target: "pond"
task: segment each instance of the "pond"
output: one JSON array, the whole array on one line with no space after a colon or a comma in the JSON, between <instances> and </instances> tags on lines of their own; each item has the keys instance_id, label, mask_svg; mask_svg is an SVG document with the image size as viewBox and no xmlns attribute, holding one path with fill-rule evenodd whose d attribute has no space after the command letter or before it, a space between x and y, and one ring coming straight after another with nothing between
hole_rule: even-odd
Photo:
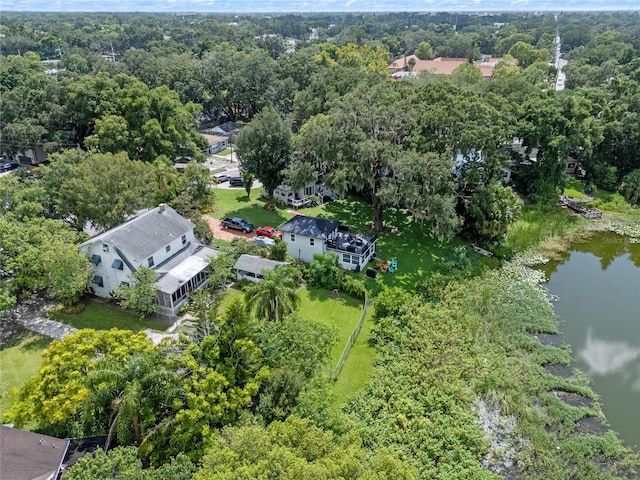
<instances>
[{"instance_id":1,"label":"pond","mask_svg":"<svg viewBox=\"0 0 640 480\"><path fill-rule=\"evenodd\" d=\"M592 387L600 395L604 413L612 428L617 431L628 446L640 445L640 244L631 242L628 238L610 233L601 233L593 236L586 241L573 243L561 260L550 262L542 267L547 275L549 292L559 297L554 309L561 319L560 329L566 342L571 345L575 366L589 375L593 382Z\"/></svg>"}]
</instances>

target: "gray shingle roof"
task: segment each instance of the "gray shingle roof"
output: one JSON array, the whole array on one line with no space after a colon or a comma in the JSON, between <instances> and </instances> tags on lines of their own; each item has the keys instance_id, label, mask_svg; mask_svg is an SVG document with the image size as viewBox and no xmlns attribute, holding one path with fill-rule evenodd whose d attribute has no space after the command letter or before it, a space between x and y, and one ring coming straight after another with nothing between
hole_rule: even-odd
<instances>
[{"instance_id":1,"label":"gray shingle roof","mask_svg":"<svg viewBox=\"0 0 640 480\"><path fill-rule=\"evenodd\" d=\"M259 274L265 269L273 270L278 265L288 265L288 262L276 261L253 255L243 254L237 260L233 268L237 270Z\"/></svg>"},{"instance_id":2,"label":"gray shingle roof","mask_svg":"<svg viewBox=\"0 0 640 480\"><path fill-rule=\"evenodd\" d=\"M69 440L57 438L8 427L3 425L0 429L0 479L7 480L40 479L57 478L57 474L67 451Z\"/></svg>"},{"instance_id":3,"label":"gray shingle roof","mask_svg":"<svg viewBox=\"0 0 640 480\"><path fill-rule=\"evenodd\" d=\"M144 260L173 241L174 239L179 238L193 228L193 224L167 205L162 208L157 207L93 238L88 243L97 241L116 246L130 259Z\"/></svg>"},{"instance_id":4,"label":"gray shingle roof","mask_svg":"<svg viewBox=\"0 0 640 480\"><path fill-rule=\"evenodd\" d=\"M300 215L296 215L277 229L283 232L296 234L316 238L326 238L340 226L340 222Z\"/></svg>"}]
</instances>

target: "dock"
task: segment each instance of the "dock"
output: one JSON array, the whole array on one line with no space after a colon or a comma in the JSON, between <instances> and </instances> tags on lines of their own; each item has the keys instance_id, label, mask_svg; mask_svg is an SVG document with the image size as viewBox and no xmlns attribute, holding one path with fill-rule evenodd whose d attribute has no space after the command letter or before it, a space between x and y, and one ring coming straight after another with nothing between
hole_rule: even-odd
<instances>
[{"instance_id":1,"label":"dock","mask_svg":"<svg viewBox=\"0 0 640 480\"><path fill-rule=\"evenodd\" d=\"M596 208L588 208L583 206L581 200L569 197L562 195L557 205L564 206L582 215L587 218L592 219L598 219L602 217L602 211Z\"/></svg>"}]
</instances>

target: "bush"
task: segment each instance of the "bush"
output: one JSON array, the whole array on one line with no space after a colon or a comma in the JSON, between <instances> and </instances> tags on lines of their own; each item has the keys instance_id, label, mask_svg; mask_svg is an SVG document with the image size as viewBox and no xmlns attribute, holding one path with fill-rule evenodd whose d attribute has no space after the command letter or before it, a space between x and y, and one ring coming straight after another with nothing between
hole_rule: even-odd
<instances>
[{"instance_id":1,"label":"bush","mask_svg":"<svg viewBox=\"0 0 640 480\"><path fill-rule=\"evenodd\" d=\"M208 222L201 216L193 216L191 219L195 226L194 231L195 236L205 245L211 245L214 239L214 235Z\"/></svg>"},{"instance_id":2,"label":"bush","mask_svg":"<svg viewBox=\"0 0 640 480\"><path fill-rule=\"evenodd\" d=\"M357 279L343 273L339 283L339 289L345 293L353 297L363 300L366 298L367 291L365 287L364 283L361 279Z\"/></svg>"},{"instance_id":3,"label":"bush","mask_svg":"<svg viewBox=\"0 0 640 480\"><path fill-rule=\"evenodd\" d=\"M284 241L276 240L275 244L270 247L270 259L278 261L284 261L286 257L287 251L287 245Z\"/></svg>"},{"instance_id":4,"label":"bush","mask_svg":"<svg viewBox=\"0 0 640 480\"><path fill-rule=\"evenodd\" d=\"M304 275L307 282L313 286L329 289L340 288L340 280L344 272L339 265L338 258L336 254L331 253L326 255L318 254L314 255L314 260L306 269Z\"/></svg>"}]
</instances>

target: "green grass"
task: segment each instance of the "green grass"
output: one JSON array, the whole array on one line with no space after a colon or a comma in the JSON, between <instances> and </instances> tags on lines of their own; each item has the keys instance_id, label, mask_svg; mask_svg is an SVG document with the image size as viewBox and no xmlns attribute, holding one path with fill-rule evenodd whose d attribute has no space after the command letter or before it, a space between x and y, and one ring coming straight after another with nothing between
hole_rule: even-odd
<instances>
[{"instance_id":1,"label":"green grass","mask_svg":"<svg viewBox=\"0 0 640 480\"><path fill-rule=\"evenodd\" d=\"M290 208L279 207L274 211L265 210L266 200L260 196L262 188L252 189L250 198L248 198L244 189L228 189L216 188L215 190L217 211L210 216L220 219L227 217L240 217L252 223L257 227L267 225L276 227L290 219L292 215L288 212Z\"/></svg>"},{"instance_id":2,"label":"green grass","mask_svg":"<svg viewBox=\"0 0 640 480\"><path fill-rule=\"evenodd\" d=\"M333 407L336 408L348 401L350 397L357 392L367 384L374 370L375 362L376 350L369 342L370 333L373 326L372 315L373 317L373 307L370 305L367 316L357 339L352 348L340 374L333 386Z\"/></svg>"},{"instance_id":3,"label":"green grass","mask_svg":"<svg viewBox=\"0 0 640 480\"><path fill-rule=\"evenodd\" d=\"M336 328L338 333L338 340L331 353L330 365L332 369L338 361L349 337L359 321L364 302L344 295L340 300L335 300L330 297L331 292L325 289L303 288L298 291L300 298L298 313L302 316ZM219 311L221 312L235 300L244 296L243 292L235 287L226 290L220 302ZM370 362L374 362L371 357Z\"/></svg>"},{"instance_id":4,"label":"green grass","mask_svg":"<svg viewBox=\"0 0 640 480\"><path fill-rule=\"evenodd\" d=\"M0 350L0 414L6 411L15 399L16 389L23 385L28 379L37 374L41 361L41 354L50 344L52 339L31 333L28 333L14 339Z\"/></svg>"},{"instance_id":5,"label":"green grass","mask_svg":"<svg viewBox=\"0 0 640 480\"><path fill-rule=\"evenodd\" d=\"M232 153L232 150L229 148L228 148L213 154L215 155L224 156L228 155Z\"/></svg>"},{"instance_id":6,"label":"green grass","mask_svg":"<svg viewBox=\"0 0 640 480\"><path fill-rule=\"evenodd\" d=\"M299 314L304 317L312 319L326 325L336 327L338 334L338 341L332 350L331 359L331 367L334 367L340 358L349 337L355 328L362 314L363 302L359 300L346 296L342 296L339 300L330 299L330 291L323 289L307 288L299 290L301 300L299 308Z\"/></svg>"},{"instance_id":7,"label":"green grass","mask_svg":"<svg viewBox=\"0 0 640 480\"><path fill-rule=\"evenodd\" d=\"M165 331L170 326L164 322L153 320L140 320L138 316L123 310L114 305L108 304L94 300L90 300L85 303L85 307L83 311L77 314L61 314L56 316L56 320L80 329L85 328L89 328L99 330L107 330L114 328L136 332L147 329L159 331Z\"/></svg>"}]
</instances>

